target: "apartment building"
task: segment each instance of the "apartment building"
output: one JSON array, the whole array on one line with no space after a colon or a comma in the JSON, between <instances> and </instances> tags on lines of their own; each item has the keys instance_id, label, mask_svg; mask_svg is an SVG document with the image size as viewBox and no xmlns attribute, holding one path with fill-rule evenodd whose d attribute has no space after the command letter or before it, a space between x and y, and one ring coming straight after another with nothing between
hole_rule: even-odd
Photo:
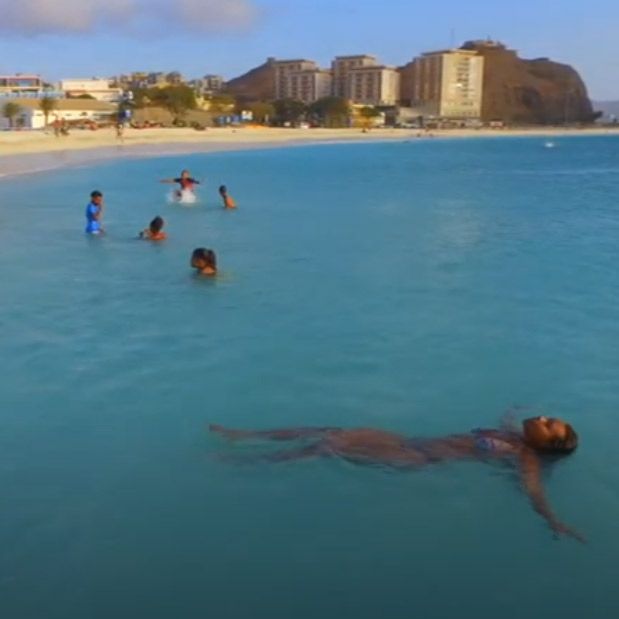
<instances>
[{"instance_id":1,"label":"apartment building","mask_svg":"<svg viewBox=\"0 0 619 619\"><path fill-rule=\"evenodd\" d=\"M0 75L0 97L38 97L42 95L44 90L43 83L40 77L36 75L31 75L18 74L14 75Z\"/></svg>"},{"instance_id":2,"label":"apartment building","mask_svg":"<svg viewBox=\"0 0 619 619\"><path fill-rule=\"evenodd\" d=\"M456 49L425 53L404 69L402 99L417 107L424 108L430 115L447 119L476 119L481 117L483 89L484 58L475 51Z\"/></svg>"},{"instance_id":3,"label":"apartment building","mask_svg":"<svg viewBox=\"0 0 619 619\"><path fill-rule=\"evenodd\" d=\"M317 64L313 61L302 59L298 60L288 60L274 61L273 66L275 73L275 99L295 98L292 91L292 84L291 75L320 70Z\"/></svg>"},{"instance_id":4,"label":"apartment building","mask_svg":"<svg viewBox=\"0 0 619 619\"><path fill-rule=\"evenodd\" d=\"M322 98L330 96L332 91L332 76L330 71L326 70L317 69L315 70L308 70L292 73L288 77L290 98L297 100L309 105Z\"/></svg>"},{"instance_id":5,"label":"apartment building","mask_svg":"<svg viewBox=\"0 0 619 619\"><path fill-rule=\"evenodd\" d=\"M212 74L207 74L202 78L203 90L206 93L215 93L220 92L223 90L225 83L223 76Z\"/></svg>"},{"instance_id":6,"label":"apartment building","mask_svg":"<svg viewBox=\"0 0 619 619\"><path fill-rule=\"evenodd\" d=\"M400 96L400 75L395 68L379 65L375 66L369 65L350 69L347 74L346 97L354 104L372 106L392 106L398 103Z\"/></svg>"},{"instance_id":7,"label":"apartment building","mask_svg":"<svg viewBox=\"0 0 619 619\"><path fill-rule=\"evenodd\" d=\"M332 63L333 85L332 94L337 97L351 99L349 88L350 81L348 76L352 70L368 67L375 67L379 65L377 58L370 55L354 55L350 56L337 56Z\"/></svg>"}]
</instances>

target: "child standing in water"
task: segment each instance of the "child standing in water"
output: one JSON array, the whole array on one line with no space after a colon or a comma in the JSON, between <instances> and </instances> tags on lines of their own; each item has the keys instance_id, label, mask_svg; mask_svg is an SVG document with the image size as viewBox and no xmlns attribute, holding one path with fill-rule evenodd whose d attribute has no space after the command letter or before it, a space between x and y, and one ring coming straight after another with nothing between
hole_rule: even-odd
<instances>
[{"instance_id":1,"label":"child standing in water","mask_svg":"<svg viewBox=\"0 0 619 619\"><path fill-rule=\"evenodd\" d=\"M215 252L212 250L204 248L198 248L193 251L190 263L192 267L196 269L200 275L211 276L211 277L217 275L217 261Z\"/></svg>"},{"instance_id":2,"label":"child standing in water","mask_svg":"<svg viewBox=\"0 0 619 619\"><path fill-rule=\"evenodd\" d=\"M223 185L219 187L219 192L222 198L224 207L226 209L236 209L236 204L233 198L228 194L227 187Z\"/></svg>"},{"instance_id":3,"label":"child standing in water","mask_svg":"<svg viewBox=\"0 0 619 619\"><path fill-rule=\"evenodd\" d=\"M155 241L161 241L167 239L167 234L163 232L163 228L165 224L164 220L160 216L156 216L151 222L148 228L139 233L139 238L146 240Z\"/></svg>"},{"instance_id":4,"label":"child standing in water","mask_svg":"<svg viewBox=\"0 0 619 619\"><path fill-rule=\"evenodd\" d=\"M87 234L98 235L105 233L101 224L104 206L103 205L103 194L99 191L93 191L91 194L91 200L86 209L86 213L87 225L85 230Z\"/></svg>"}]
</instances>

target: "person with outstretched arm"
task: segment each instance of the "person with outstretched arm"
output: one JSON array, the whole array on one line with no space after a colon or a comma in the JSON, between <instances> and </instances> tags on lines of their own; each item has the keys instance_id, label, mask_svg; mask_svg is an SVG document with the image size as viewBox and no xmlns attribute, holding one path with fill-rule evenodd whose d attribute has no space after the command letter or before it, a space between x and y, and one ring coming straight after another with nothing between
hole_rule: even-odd
<instances>
[{"instance_id":1,"label":"person with outstretched arm","mask_svg":"<svg viewBox=\"0 0 619 619\"><path fill-rule=\"evenodd\" d=\"M333 427L313 428L297 428L263 431L231 430L218 425L211 425L210 430L230 440L258 440L300 443L298 447L264 455L260 459L273 462L280 462L319 457L338 457L357 464L380 465L405 470L416 470L429 465L449 461L477 460L483 462L501 462L511 466L518 472L522 487L535 511L541 515L555 534L570 536L582 542L584 538L557 517L546 498L542 482L542 469L546 460L573 453L578 445L578 437L572 426L559 419L540 416L525 420L520 428L506 421L497 429L477 429L467 433L450 435L438 438L412 438L377 429L346 429Z\"/></svg>"},{"instance_id":2,"label":"person with outstretched arm","mask_svg":"<svg viewBox=\"0 0 619 619\"><path fill-rule=\"evenodd\" d=\"M183 170L180 177L176 178L167 179L163 179L159 182L166 184L177 184L181 187L175 192L177 197L182 197L182 193L186 191L194 193L195 189L195 186L201 184L199 180L193 179L189 170Z\"/></svg>"}]
</instances>

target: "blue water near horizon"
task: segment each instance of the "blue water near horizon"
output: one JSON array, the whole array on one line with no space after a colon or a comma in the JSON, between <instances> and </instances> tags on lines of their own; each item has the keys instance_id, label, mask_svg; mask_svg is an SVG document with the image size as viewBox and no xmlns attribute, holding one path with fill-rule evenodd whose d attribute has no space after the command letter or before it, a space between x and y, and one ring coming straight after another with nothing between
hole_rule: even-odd
<instances>
[{"instance_id":1,"label":"blue water near horizon","mask_svg":"<svg viewBox=\"0 0 619 619\"><path fill-rule=\"evenodd\" d=\"M619 273L619 138L558 138L554 149L544 148L544 138L436 141L321 146L111 162L0 181L0 355L4 361L0 379L0 617L9 619L262 618L366 617L607 618L619 612L616 521L619 514L619 457L614 438L619 431ZM416 473L394 472L329 459L277 464L235 460L280 449L282 445L229 445L207 432L208 423L257 429L317 425L383 428L417 436L435 436L497 424L504 411L518 404L572 421L582 440L578 451L546 471L546 492L560 517L588 537L587 545L554 537L528 504L512 471L479 463L445 464ZM186 168L208 182L195 209L167 204L159 180ZM84 204L95 187L106 192L106 239L84 237ZM196 279L187 265L193 247L216 248L222 274L215 282ZM166 219L169 241L155 246L132 238L158 213ZM225 182L241 208L236 213L220 210L216 188Z\"/></svg>"}]
</instances>

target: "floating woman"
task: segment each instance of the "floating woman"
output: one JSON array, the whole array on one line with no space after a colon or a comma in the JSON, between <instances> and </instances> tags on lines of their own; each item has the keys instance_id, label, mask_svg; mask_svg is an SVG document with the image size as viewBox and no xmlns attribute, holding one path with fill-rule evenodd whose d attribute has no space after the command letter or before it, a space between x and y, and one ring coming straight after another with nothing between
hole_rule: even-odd
<instances>
[{"instance_id":1,"label":"floating woman","mask_svg":"<svg viewBox=\"0 0 619 619\"><path fill-rule=\"evenodd\" d=\"M406 470L414 470L432 464L449 461L477 460L484 462L501 462L514 467L519 471L523 488L536 512L542 516L556 535L564 534L584 542L580 535L560 521L553 512L545 496L541 478L542 465L545 459L571 454L578 447L578 436L570 425L561 420L541 416L525 420L520 428L507 421L498 429L480 429L464 434L455 434L440 438L410 438L397 434L375 429L309 428L296 428L265 431L233 430L211 424L210 430L232 440L300 441L298 448L272 453L261 458L268 461L280 462L317 457L339 457L357 464L378 465Z\"/></svg>"}]
</instances>

